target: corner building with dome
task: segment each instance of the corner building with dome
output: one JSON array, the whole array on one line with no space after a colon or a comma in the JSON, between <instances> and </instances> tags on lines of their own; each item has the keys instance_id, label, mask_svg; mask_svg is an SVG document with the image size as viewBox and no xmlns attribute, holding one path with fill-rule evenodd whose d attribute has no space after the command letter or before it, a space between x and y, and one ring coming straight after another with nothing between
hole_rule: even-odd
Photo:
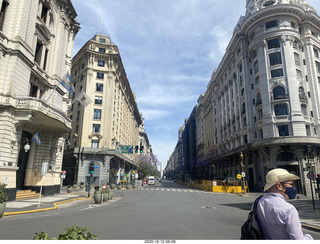
<instances>
[{"instance_id":1,"label":"corner building with dome","mask_svg":"<svg viewBox=\"0 0 320 244\"><path fill-rule=\"evenodd\" d=\"M320 18L316 10L304 0L246 0L246 15L240 18L235 28L225 54L218 68L213 72L206 91L198 100L196 116L197 126L201 123L201 127L196 130L202 134L197 136L196 148L197 158L189 168L192 176L199 179L199 172L204 171L212 178L219 178L244 172L250 191L262 191L265 183L265 175L269 170L280 167L298 175L302 179L296 182L296 186L300 194L311 195L310 181L307 177L308 172L320 173L320 130L319 126L320 116ZM243 166L240 157L241 151L243 155Z\"/></svg>"}]
</instances>

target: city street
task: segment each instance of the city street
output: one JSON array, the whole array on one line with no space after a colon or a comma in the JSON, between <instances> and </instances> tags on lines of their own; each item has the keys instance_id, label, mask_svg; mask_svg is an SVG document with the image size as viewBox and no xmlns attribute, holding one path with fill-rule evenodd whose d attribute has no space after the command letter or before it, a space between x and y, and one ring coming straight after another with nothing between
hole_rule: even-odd
<instances>
[{"instance_id":1,"label":"city street","mask_svg":"<svg viewBox=\"0 0 320 244\"><path fill-rule=\"evenodd\" d=\"M0 220L0 239L23 239L32 240L36 232L47 232L49 237L55 237L66 228L76 225L90 227L89 231L98 236L98 240L198 240L231 239L239 239L241 226L246 219L252 202L255 198L247 196L238 196L233 194L215 193L203 191L183 186L171 181L164 181L151 186L145 186L141 189L123 190L114 190L114 200L100 205L94 204L92 199L73 202L62 205L56 210L51 211L5 217ZM320 239L320 233L303 229L304 233L309 233L316 239Z\"/></svg>"}]
</instances>

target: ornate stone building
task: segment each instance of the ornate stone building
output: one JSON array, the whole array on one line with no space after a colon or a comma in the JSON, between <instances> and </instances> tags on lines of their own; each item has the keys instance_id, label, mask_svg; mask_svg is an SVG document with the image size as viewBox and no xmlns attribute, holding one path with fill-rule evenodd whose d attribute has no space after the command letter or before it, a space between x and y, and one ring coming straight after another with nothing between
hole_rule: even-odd
<instances>
[{"instance_id":1,"label":"ornate stone building","mask_svg":"<svg viewBox=\"0 0 320 244\"><path fill-rule=\"evenodd\" d=\"M16 198L16 191L26 189L39 190L42 178L41 174L42 164L48 162L48 170L43 183L43 193L46 195L60 192L60 176L62 168L62 160L64 145L64 138L71 127L71 120L67 118L67 109L68 95L66 90L59 84L62 78L71 67L71 59L73 44L73 40L79 29L79 24L75 19L77 15L70 0L57 0L53 1L43 0L36 1L0 0L0 122L0 182L7 184L6 190L10 201ZM37 132L42 144L35 144L31 139Z\"/></svg>"},{"instance_id":2,"label":"ornate stone building","mask_svg":"<svg viewBox=\"0 0 320 244\"><path fill-rule=\"evenodd\" d=\"M234 176L242 171L239 156L242 151L244 155L244 170L251 190L261 190L265 182L265 174L273 168L280 167L285 168L301 177L296 186L300 192L305 194L310 191L309 182L305 174L310 170L319 173L320 139L319 117L320 73L320 18L316 11L303 0L296 1L290 0L247 0L247 7L246 16L240 18L222 61L210 80L206 94L210 102L204 104L204 108L208 108L208 114L213 120L211 138L208 142L212 147L212 156L215 173L218 177L222 177L226 174Z\"/></svg>"},{"instance_id":3,"label":"ornate stone building","mask_svg":"<svg viewBox=\"0 0 320 244\"><path fill-rule=\"evenodd\" d=\"M88 186L90 173L88 171L90 162L94 161L95 165L95 169L91 185L99 185L107 183L119 183L124 181L129 182L132 180L133 174L137 166L133 156L134 152L134 148L126 148L126 152L121 151L121 146L128 146L139 145L140 141L139 136L139 127L142 123L142 119L138 109L136 99L128 81L118 48L115 44L111 43L109 37L101 35L96 35L85 44L75 56L72 61L72 80L75 90L72 106L69 111L69 116L72 121L72 129L69 134L67 150L65 151L63 167L67 172L67 176L64 184L72 184L75 180L78 184L83 181ZM81 105L81 90L93 101L86 106Z\"/></svg>"},{"instance_id":4,"label":"ornate stone building","mask_svg":"<svg viewBox=\"0 0 320 244\"><path fill-rule=\"evenodd\" d=\"M197 160L194 164L199 173L205 170L207 179L222 179L228 176L233 177L244 171L251 191L261 191L265 183L265 174L273 168L282 167L300 176L301 180L296 182L299 193L310 194L310 181L306 176L309 171L320 174L320 111L320 18L315 9L302 0L246 0L246 15L240 18L235 28L225 54L217 69L213 72L205 93L198 101L196 117L197 136ZM240 155L242 151L244 156L242 168Z\"/></svg>"}]
</instances>

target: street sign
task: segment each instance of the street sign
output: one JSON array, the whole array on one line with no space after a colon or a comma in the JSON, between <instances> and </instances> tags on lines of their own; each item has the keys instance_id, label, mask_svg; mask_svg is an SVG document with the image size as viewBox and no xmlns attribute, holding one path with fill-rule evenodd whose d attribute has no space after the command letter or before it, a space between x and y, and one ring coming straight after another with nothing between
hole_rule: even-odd
<instances>
[{"instance_id":1,"label":"street sign","mask_svg":"<svg viewBox=\"0 0 320 244\"><path fill-rule=\"evenodd\" d=\"M131 145L121 145L121 153L126 154L132 154L133 152L133 146Z\"/></svg>"},{"instance_id":2,"label":"street sign","mask_svg":"<svg viewBox=\"0 0 320 244\"><path fill-rule=\"evenodd\" d=\"M241 174L244 179L245 176L245 172L242 172Z\"/></svg>"},{"instance_id":3,"label":"street sign","mask_svg":"<svg viewBox=\"0 0 320 244\"><path fill-rule=\"evenodd\" d=\"M314 175L313 172L308 172L307 174L307 178L311 180L312 179L314 179Z\"/></svg>"},{"instance_id":4,"label":"street sign","mask_svg":"<svg viewBox=\"0 0 320 244\"><path fill-rule=\"evenodd\" d=\"M62 175L66 175L67 172L64 170L62 171Z\"/></svg>"},{"instance_id":5,"label":"street sign","mask_svg":"<svg viewBox=\"0 0 320 244\"><path fill-rule=\"evenodd\" d=\"M48 167L49 162L48 164L48 162L43 162L42 165L41 175L44 176L42 175L46 175Z\"/></svg>"},{"instance_id":6,"label":"street sign","mask_svg":"<svg viewBox=\"0 0 320 244\"><path fill-rule=\"evenodd\" d=\"M241 177L241 174L237 174L237 179L241 179L242 175Z\"/></svg>"}]
</instances>

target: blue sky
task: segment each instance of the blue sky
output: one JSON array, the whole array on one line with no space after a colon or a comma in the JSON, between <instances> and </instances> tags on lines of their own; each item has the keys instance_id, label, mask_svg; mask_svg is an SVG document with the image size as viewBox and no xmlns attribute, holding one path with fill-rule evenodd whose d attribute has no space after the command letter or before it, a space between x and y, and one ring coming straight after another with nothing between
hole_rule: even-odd
<instances>
[{"instance_id":1,"label":"blue sky","mask_svg":"<svg viewBox=\"0 0 320 244\"><path fill-rule=\"evenodd\" d=\"M205 91L213 70L218 67L227 46L232 36L233 30L241 15L245 15L246 0L72 0L74 7L78 15L77 20L80 24L81 28L74 40L74 55L90 39L96 34L108 35L113 43L118 46L122 60L130 85L136 96L139 110L145 119L145 127L154 153L165 166L169 157L173 151L178 139L178 128L183 125L185 119L189 116L199 97ZM320 13L320 0L308 0L307 2Z\"/></svg>"}]
</instances>

